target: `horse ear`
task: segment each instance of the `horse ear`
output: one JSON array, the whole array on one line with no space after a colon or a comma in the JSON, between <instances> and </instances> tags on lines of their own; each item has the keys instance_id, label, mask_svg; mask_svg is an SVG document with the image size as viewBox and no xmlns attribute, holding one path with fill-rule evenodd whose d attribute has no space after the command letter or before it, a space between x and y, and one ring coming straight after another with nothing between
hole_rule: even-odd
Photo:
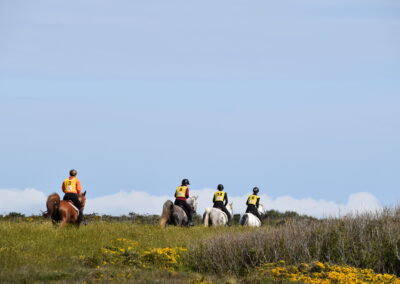
<instances>
[{"instance_id":1,"label":"horse ear","mask_svg":"<svg viewBox=\"0 0 400 284\"><path fill-rule=\"evenodd\" d=\"M86 196L86 191L84 191L83 196Z\"/></svg>"}]
</instances>

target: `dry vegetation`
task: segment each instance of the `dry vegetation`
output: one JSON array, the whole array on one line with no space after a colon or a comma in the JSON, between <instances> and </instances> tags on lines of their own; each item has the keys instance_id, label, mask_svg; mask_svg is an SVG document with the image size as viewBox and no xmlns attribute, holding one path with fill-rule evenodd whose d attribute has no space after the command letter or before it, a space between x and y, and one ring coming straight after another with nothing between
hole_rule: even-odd
<instances>
[{"instance_id":1,"label":"dry vegetation","mask_svg":"<svg viewBox=\"0 0 400 284\"><path fill-rule=\"evenodd\" d=\"M229 271L237 275L244 275L250 270L264 263L284 261L290 264L307 263L317 261L354 266L360 268L369 268L381 273L387 273L400 274L400 228L399 224L400 218L400 209L387 209L381 212L338 218L334 218L315 221L307 220L288 222L281 226L266 228L262 230L250 230L242 233L232 232L210 238L189 247L189 252L187 260L193 270L203 272L223 273Z\"/></svg>"}]
</instances>

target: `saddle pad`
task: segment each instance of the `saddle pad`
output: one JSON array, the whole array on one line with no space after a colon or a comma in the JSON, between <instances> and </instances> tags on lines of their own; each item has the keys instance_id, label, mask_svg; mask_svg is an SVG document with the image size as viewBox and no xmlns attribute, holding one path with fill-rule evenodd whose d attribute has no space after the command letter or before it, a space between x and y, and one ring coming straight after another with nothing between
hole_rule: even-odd
<instances>
[{"instance_id":1,"label":"saddle pad","mask_svg":"<svg viewBox=\"0 0 400 284\"><path fill-rule=\"evenodd\" d=\"M79 216L79 209L74 205L72 201L68 200L70 201L68 201L69 203L72 207L78 214Z\"/></svg>"}]
</instances>

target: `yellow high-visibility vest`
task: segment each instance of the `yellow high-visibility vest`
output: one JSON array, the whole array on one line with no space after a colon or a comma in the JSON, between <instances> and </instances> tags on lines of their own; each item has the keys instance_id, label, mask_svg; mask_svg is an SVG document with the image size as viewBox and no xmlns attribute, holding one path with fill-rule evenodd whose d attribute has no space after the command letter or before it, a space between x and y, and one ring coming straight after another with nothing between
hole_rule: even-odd
<instances>
[{"instance_id":1,"label":"yellow high-visibility vest","mask_svg":"<svg viewBox=\"0 0 400 284\"><path fill-rule=\"evenodd\" d=\"M70 179L68 178L64 180L64 183L65 193L77 193L77 182L76 178Z\"/></svg>"},{"instance_id":2,"label":"yellow high-visibility vest","mask_svg":"<svg viewBox=\"0 0 400 284\"><path fill-rule=\"evenodd\" d=\"M256 205L258 200L260 199L260 197L256 195L250 195L248 199L248 202L246 202L250 205Z\"/></svg>"},{"instance_id":3,"label":"yellow high-visibility vest","mask_svg":"<svg viewBox=\"0 0 400 284\"><path fill-rule=\"evenodd\" d=\"M186 198L186 194L188 187L186 186L179 186L176 191L175 196L175 197L179 198L177 197L182 198Z\"/></svg>"},{"instance_id":4,"label":"yellow high-visibility vest","mask_svg":"<svg viewBox=\"0 0 400 284\"><path fill-rule=\"evenodd\" d=\"M219 201L223 202L225 198L225 192L223 191L217 191L216 193L215 191L214 198L215 202Z\"/></svg>"}]
</instances>

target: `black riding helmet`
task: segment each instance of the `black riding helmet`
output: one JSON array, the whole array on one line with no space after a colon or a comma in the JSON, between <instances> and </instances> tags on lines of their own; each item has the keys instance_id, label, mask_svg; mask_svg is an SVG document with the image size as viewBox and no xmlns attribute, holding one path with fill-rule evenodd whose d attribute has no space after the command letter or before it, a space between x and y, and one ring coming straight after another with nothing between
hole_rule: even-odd
<instances>
[{"instance_id":1,"label":"black riding helmet","mask_svg":"<svg viewBox=\"0 0 400 284\"><path fill-rule=\"evenodd\" d=\"M77 171L75 169L71 169L69 173L71 177L75 177L77 175Z\"/></svg>"},{"instance_id":2,"label":"black riding helmet","mask_svg":"<svg viewBox=\"0 0 400 284\"><path fill-rule=\"evenodd\" d=\"M224 190L224 186L221 184L219 184L217 188L219 191L223 191Z\"/></svg>"},{"instance_id":3,"label":"black riding helmet","mask_svg":"<svg viewBox=\"0 0 400 284\"><path fill-rule=\"evenodd\" d=\"M186 186L190 185L190 183L188 179L183 179L182 182L182 186Z\"/></svg>"},{"instance_id":4,"label":"black riding helmet","mask_svg":"<svg viewBox=\"0 0 400 284\"><path fill-rule=\"evenodd\" d=\"M253 193L256 194L260 193L259 192L259 188L258 187L254 187L253 189Z\"/></svg>"}]
</instances>

